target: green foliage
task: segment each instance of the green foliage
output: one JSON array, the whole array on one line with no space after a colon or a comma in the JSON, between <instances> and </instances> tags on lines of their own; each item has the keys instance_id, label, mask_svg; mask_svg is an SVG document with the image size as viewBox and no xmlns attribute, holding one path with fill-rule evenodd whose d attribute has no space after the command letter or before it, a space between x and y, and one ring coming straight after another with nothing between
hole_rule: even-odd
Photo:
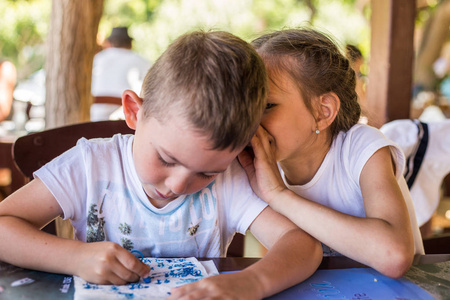
<instances>
[{"instance_id":1,"label":"green foliage","mask_svg":"<svg viewBox=\"0 0 450 300\"><path fill-rule=\"evenodd\" d=\"M18 72L19 78L27 76L43 66L45 59L45 46L44 44L48 30L51 4L51 0L14 0L4 0L0 2L0 14L2 17L2 26L0 28L0 57L10 59L18 68Z\"/></svg>"},{"instance_id":2,"label":"green foliage","mask_svg":"<svg viewBox=\"0 0 450 300\"><path fill-rule=\"evenodd\" d=\"M185 32L197 29L229 31L249 41L262 33L287 27L311 25L334 35L341 44L351 43L360 47L364 55L368 56L369 44L369 22L365 16L355 8L356 0L191 0L105 0L103 14L99 27L99 44L109 35L114 26L128 26L130 35L134 38L133 49L154 62L174 39ZM18 66L19 78L23 78L44 65L46 35L48 31L51 8L51 0L1 0L0 5L0 13L3 17L0 33L0 56L9 58Z\"/></svg>"},{"instance_id":3,"label":"green foliage","mask_svg":"<svg viewBox=\"0 0 450 300\"><path fill-rule=\"evenodd\" d=\"M165 0L152 7L151 19L143 20L136 15L135 20L130 26L130 34L135 38L134 49L154 62L174 39L185 32L197 29L208 30L212 29L229 31L248 41L265 32L282 28L313 25L336 36L340 44L351 43L358 45L362 50L364 54L368 54L370 36L368 20L355 7L355 0L317 0L313 1L301 0L214 0L207 1ZM107 22L110 18L106 9L102 21ZM316 10L316 14L313 20L309 19L312 15L311 4ZM117 0L106 0L112 2Z\"/></svg>"}]
</instances>

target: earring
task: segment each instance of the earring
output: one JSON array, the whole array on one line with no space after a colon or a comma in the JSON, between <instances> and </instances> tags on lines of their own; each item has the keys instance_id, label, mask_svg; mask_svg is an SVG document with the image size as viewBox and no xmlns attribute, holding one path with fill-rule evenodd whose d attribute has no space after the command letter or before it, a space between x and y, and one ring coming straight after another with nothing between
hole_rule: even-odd
<instances>
[{"instance_id":1,"label":"earring","mask_svg":"<svg viewBox=\"0 0 450 300\"><path fill-rule=\"evenodd\" d=\"M318 135L320 132L320 130L318 129L316 129L315 133Z\"/></svg>"}]
</instances>

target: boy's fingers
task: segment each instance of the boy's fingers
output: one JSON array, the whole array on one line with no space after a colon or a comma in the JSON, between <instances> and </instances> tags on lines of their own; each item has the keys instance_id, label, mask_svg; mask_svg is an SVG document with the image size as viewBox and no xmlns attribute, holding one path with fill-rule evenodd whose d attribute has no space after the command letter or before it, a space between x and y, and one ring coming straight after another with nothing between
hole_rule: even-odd
<instances>
[{"instance_id":1,"label":"boy's fingers","mask_svg":"<svg viewBox=\"0 0 450 300\"><path fill-rule=\"evenodd\" d=\"M131 282L137 281L140 277L144 278L149 276L150 268L149 266L142 262L131 253L126 250L117 255L118 262L123 268L118 267L116 274L122 278Z\"/></svg>"},{"instance_id":2,"label":"boy's fingers","mask_svg":"<svg viewBox=\"0 0 450 300\"><path fill-rule=\"evenodd\" d=\"M122 285L124 285L130 282L130 281L125 280L113 273L109 276L108 280L109 281L104 284Z\"/></svg>"},{"instance_id":3,"label":"boy's fingers","mask_svg":"<svg viewBox=\"0 0 450 300\"><path fill-rule=\"evenodd\" d=\"M126 282L134 282L138 281L140 277L138 273L136 273L134 269L130 268L119 261L112 263L113 264L111 267L112 271L117 277Z\"/></svg>"},{"instance_id":4,"label":"boy's fingers","mask_svg":"<svg viewBox=\"0 0 450 300\"><path fill-rule=\"evenodd\" d=\"M140 270L137 271L137 275L138 273L141 278L146 278L150 276L150 266L147 265L147 264L140 262L141 265Z\"/></svg>"}]
</instances>

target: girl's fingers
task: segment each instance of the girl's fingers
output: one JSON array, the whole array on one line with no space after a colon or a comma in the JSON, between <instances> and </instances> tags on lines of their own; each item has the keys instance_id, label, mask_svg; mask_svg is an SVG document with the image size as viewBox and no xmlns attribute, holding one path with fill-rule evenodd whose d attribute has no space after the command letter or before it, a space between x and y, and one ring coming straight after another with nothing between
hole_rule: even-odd
<instances>
[{"instance_id":1,"label":"girl's fingers","mask_svg":"<svg viewBox=\"0 0 450 300\"><path fill-rule=\"evenodd\" d=\"M272 136L260 125L257 132L252 140L252 145L254 145L255 156L257 159L261 159L270 163L276 163L274 158L275 146L274 140Z\"/></svg>"},{"instance_id":2,"label":"girl's fingers","mask_svg":"<svg viewBox=\"0 0 450 300\"><path fill-rule=\"evenodd\" d=\"M259 126L259 127L256 134L259 138L264 149L266 153L270 153L273 151L274 145L274 140L272 136L261 126Z\"/></svg>"}]
</instances>

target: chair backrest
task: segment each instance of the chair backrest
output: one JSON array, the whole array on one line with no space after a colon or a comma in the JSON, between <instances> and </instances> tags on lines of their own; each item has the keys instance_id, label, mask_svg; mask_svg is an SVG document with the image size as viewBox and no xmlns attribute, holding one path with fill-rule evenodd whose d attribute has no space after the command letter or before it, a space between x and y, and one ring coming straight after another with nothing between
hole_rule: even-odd
<instances>
[{"instance_id":1,"label":"chair backrest","mask_svg":"<svg viewBox=\"0 0 450 300\"><path fill-rule=\"evenodd\" d=\"M450 234L442 234L440 235L434 236L426 238L423 239L425 254L450 254Z\"/></svg>"},{"instance_id":2,"label":"chair backrest","mask_svg":"<svg viewBox=\"0 0 450 300\"><path fill-rule=\"evenodd\" d=\"M94 97L94 103L103 104L111 104L122 105L122 98L120 97L101 96L96 96L98 97Z\"/></svg>"},{"instance_id":3,"label":"chair backrest","mask_svg":"<svg viewBox=\"0 0 450 300\"><path fill-rule=\"evenodd\" d=\"M54 158L74 146L78 140L83 137L87 138L110 137L117 133L127 134L134 133L134 130L130 129L123 120L108 121L89 122L74 124L29 134L18 138L13 145L13 154L14 160L18 168L26 177L31 178L34 171L35 171Z\"/></svg>"}]
</instances>

